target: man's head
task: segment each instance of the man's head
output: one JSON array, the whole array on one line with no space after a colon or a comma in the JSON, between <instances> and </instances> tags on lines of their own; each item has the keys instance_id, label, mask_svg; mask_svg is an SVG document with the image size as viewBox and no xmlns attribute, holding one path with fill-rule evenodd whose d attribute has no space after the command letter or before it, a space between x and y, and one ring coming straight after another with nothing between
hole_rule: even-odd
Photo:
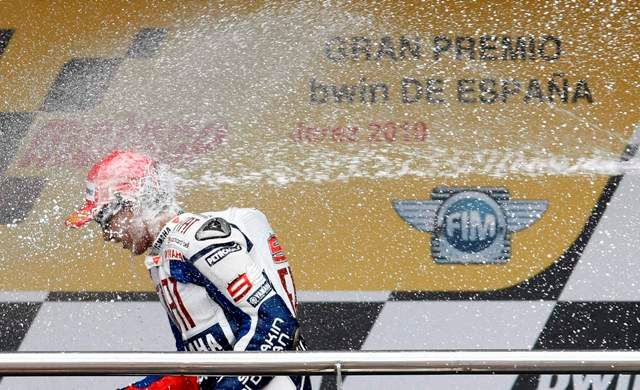
<instances>
[{"instance_id":1,"label":"man's head","mask_svg":"<svg viewBox=\"0 0 640 390\"><path fill-rule=\"evenodd\" d=\"M88 173L84 205L66 218L65 223L68 227L81 228L93 219L101 226L104 240L122 243L124 248L131 250L136 255L144 253L151 244L164 219L163 215L175 213L178 209L175 200L175 191L166 171L162 170L150 156L130 151L113 151L92 167Z\"/></svg>"}]
</instances>

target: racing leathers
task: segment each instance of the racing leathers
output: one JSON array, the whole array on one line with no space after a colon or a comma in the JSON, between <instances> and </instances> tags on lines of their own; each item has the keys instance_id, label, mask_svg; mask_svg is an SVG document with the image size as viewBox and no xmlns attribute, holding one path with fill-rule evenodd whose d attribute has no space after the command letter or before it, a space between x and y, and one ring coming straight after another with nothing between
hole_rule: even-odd
<instances>
[{"instance_id":1,"label":"racing leathers","mask_svg":"<svg viewBox=\"0 0 640 390\"><path fill-rule=\"evenodd\" d=\"M264 214L254 209L231 208L223 211L198 214L183 213L177 216L164 226L150 249L145 261L161 301L168 315L178 351L277 351L302 349L296 317L296 299L295 290L287 258ZM304 376L280 377L235 377L225 376L215 380L207 380L203 387L218 389L311 389L309 378Z\"/></svg>"}]
</instances>

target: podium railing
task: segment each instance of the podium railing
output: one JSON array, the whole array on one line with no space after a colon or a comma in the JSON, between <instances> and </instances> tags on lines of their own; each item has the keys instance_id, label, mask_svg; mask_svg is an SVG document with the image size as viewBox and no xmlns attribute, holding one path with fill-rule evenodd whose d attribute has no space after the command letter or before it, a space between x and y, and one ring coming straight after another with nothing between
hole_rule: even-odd
<instances>
[{"instance_id":1,"label":"podium railing","mask_svg":"<svg viewBox=\"0 0 640 390\"><path fill-rule=\"evenodd\" d=\"M627 373L640 372L640 352L630 351L475 351L366 351L344 352L232 352L198 353L158 352L30 352L0 353L0 376L59 376L177 374L192 375L336 375L339 389L344 375L435 374L489 374L542 373Z\"/></svg>"}]
</instances>

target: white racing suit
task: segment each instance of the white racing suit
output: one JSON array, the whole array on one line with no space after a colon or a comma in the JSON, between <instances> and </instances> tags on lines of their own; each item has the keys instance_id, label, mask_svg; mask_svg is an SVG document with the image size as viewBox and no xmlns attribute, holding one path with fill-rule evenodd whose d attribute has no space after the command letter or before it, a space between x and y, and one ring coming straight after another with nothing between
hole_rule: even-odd
<instances>
[{"instance_id":1,"label":"white racing suit","mask_svg":"<svg viewBox=\"0 0 640 390\"><path fill-rule=\"evenodd\" d=\"M200 214L181 213L163 227L145 260L161 301L167 311L178 351L277 351L303 349L298 332L299 323L296 319L296 294L288 261L266 217L259 210L232 208L223 211ZM208 379L203 387L215 389L312 389L307 376L275 377L234 377L226 376L214 380Z\"/></svg>"}]
</instances>

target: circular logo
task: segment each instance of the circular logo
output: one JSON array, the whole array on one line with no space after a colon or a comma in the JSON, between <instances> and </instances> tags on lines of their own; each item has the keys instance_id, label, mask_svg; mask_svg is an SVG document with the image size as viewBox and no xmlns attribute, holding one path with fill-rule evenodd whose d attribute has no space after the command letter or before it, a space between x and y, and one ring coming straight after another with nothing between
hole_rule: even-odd
<instances>
[{"instance_id":1,"label":"circular logo","mask_svg":"<svg viewBox=\"0 0 640 390\"><path fill-rule=\"evenodd\" d=\"M490 247L495 241L499 234L499 219L497 205L493 200L489 199L493 204L489 204L486 197L477 197L468 195L455 200L449 204L444 214L443 222L444 234L448 243L453 247L462 252L471 253L477 253Z\"/></svg>"}]
</instances>

